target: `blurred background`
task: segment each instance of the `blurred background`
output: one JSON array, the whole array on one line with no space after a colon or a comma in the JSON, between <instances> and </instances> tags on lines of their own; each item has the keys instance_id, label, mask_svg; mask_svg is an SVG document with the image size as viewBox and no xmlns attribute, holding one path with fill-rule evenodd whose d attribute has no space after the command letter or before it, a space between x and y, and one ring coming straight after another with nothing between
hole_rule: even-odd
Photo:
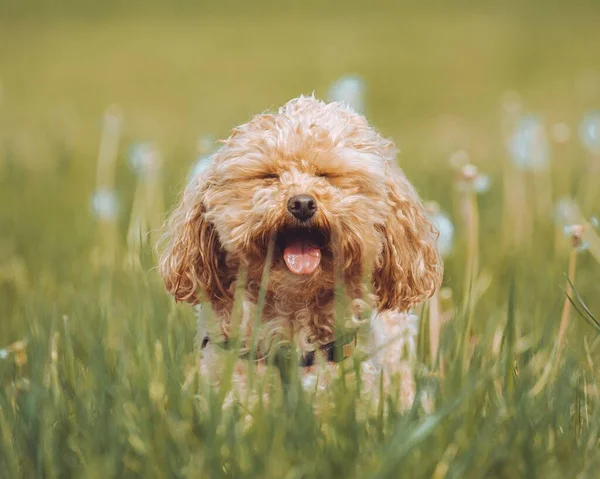
<instances>
[{"instance_id":1,"label":"blurred background","mask_svg":"<svg viewBox=\"0 0 600 479\"><path fill-rule=\"evenodd\" d=\"M131 227L139 175L131 167L132 157L144 150L160 157L161 170L148 195L161 198L143 215L165 218L198 158L212 150L215 139L227 137L231 128L249 119L251 115L275 107L300 94L314 93L323 99L350 98L386 136L394 138L401 151L399 162L426 200L435 200L461 230L454 185L461 166L471 162L484 174L480 206L482 264L500 279L507 254L516 243L524 257L535 251L528 273L544 271L557 252L552 219L557 198L586 198L583 214L590 219L599 208L584 182L597 155L598 119L594 115L582 138L582 120L600 106L600 9L595 1L412 2L404 1L288 2L184 1L32 1L2 0L0 7L0 267L1 314L14 318L16 305L32 291L68 304L67 294L92 267L89 258L99 234L97 221L115 216L117 243L124 244ZM457 248L447 261L446 281L460 290L466 249ZM0 321L1 337L15 339L24 327L20 320ZM561 277L566 261L556 261L556 279ZM541 163L541 168L518 164L529 161ZM158 220L139 230L143 236ZM539 283L531 281L532 294Z\"/></svg>"},{"instance_id":2,"label":"blurred background","mask_svg":"<svg viewBox=\"0 0 600 479\"><path fill-rule=\"evenodd\" d=\"M393 477L400 469L412 477L597 477L600 412L599 352L600 206L600 9L599 0L366 1L100 0L0 0L0 477L283 477L360 477ZM215 394L196 373L194 349L195 323L192 308L169 299L156 269L156 245L162 223L192 174L205 166L216 141L256 113L276 108L295 96L314 93L322 99L347 101L402 150L397 160L427 203L428 214L440 229L440 248L445 260L444 287L420 312L418 344L412 346L419 397L409 415L393 415L394 395L366 404L336 385L331 414L315 415L310 396L290 409L285 402L241 404L223 412L223 393ZM373 415L354 414L371 404ZM572 293L565 273L581 297Z\"/></svg>"}]
</instances>

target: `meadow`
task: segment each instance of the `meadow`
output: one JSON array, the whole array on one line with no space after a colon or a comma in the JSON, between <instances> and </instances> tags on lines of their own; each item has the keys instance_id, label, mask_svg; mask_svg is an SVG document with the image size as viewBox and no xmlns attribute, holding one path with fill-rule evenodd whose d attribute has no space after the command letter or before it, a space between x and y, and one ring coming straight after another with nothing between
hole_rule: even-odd
<instances>
[{"instance_id":1,"label":"meadow","mask_svg":"<svg viewBox=\"0 0 600 479\"><path fill-rule=\"evenodd\" d=\"M600 8L593 2L518 2L417 6L409 2L331 3L309 2L288 7L260 0L254 4L181 2L168 7L157 2L139 3L7 2L0 5L0 478L71 477L440 478L595 478L600 470L600 244L598 222L600 215ZM370 121L400 147L399 163L429 205L443 232L445 264L444 289L421 310L416 360L417 399L412 410L398 414L393 393L366 408L342 378L332 387L332 405L316 415L310 394L277 395L272 402L221 408L226 390L212 391L195 370L193 310L168 298L156 269L156 243L162 224L195 165L233 127L302 93L327 98L333 82L350 73L364 81L364 109Z\"/></svg>"}]
</instances>

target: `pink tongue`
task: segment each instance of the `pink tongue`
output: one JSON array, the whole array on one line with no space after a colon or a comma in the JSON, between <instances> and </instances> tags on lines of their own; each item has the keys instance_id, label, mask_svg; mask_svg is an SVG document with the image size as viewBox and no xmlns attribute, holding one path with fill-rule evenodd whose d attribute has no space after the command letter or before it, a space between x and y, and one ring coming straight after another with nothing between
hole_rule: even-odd
<instances>
[{"instance_id":1,"label":"pink tongue","mask_svg":"<svg viewBox=\"0 0 600 479\"><path fill-rule=\"evenodd\" d=\"M321 253L320 249L310 245L301 239L299 239L285 246L283 254L284 259L287 266L290 271L295 274L310 274L314 272L320 264L321 258Z\"/></svg>"}]
</instances>

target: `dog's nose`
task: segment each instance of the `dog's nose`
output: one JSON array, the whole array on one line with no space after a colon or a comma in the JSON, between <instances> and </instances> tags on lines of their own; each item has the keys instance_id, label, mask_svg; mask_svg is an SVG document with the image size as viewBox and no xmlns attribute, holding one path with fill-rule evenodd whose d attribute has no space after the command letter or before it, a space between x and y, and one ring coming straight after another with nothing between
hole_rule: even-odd
<instances>
[{"instance_id":1,"label":"dog's nose","mask_svg":"<svg viewBox=\"0 0 600 479\"><path fill-rule=\"evenodd\" d=\"M313 217L317 209L317 204L315 198L309 195L297 195L292 197L288 200L287 207L289 212L300 221L305 221Z\"/></svg>"}]
</instances>

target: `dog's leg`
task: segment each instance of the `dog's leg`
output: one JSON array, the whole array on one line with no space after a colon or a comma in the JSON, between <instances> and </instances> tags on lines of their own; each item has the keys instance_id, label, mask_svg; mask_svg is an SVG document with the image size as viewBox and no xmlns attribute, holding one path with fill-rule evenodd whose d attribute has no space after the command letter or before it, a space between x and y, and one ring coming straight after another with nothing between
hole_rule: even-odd
<instances>
[{"instance_id":1,"label":"dog's leg","mask_svg":"<svg viewBox=\"0 0 600 479\"><path fill-rule=\"evenodd\" d=\"M211 387L216 390L220 388L224 381L228 381L228 389L223 400L223 410L229 410L236 401L241 401L245 410L251 409L258 399L260 392L264 388L262 396L264 403L268 402L269 383L255 384L251 391L249 380L250 374L254 374L254 381L264 381L268 369L264 360L249 360L237 357L233 365L227 363L235 358L231 358L232 351L226 351L211 341L205 341L205 338L210 336L207 322L208 316L201 306L196 306L197 327L196 344L198 351L198 370L200 375L207 383ZM244 308L244 317L248 316L253 310L245 301ZM249 423L252 414L248 413L245 422ZM244 318L246 324L248 318Z\"/></svg>"},{"instance_id":2,"label":"dog's leg","mask_svg":"<svg viewBox=\"0 0 600 479\"><path fill-rule=\"evenodd\" d=\"M379 391L379 378L383 374L384 390L399 381L400 391L399 401L401 410L405 411L411 408L415 398L416 387L413 372L416 356L416 342L418 331L418 317L412 314L389 311L381 312L374 311L371 316L370 325L369 350L372 358L363 364L363 376L367 384L372 391Z\"/></svg>"}]
</instances>

